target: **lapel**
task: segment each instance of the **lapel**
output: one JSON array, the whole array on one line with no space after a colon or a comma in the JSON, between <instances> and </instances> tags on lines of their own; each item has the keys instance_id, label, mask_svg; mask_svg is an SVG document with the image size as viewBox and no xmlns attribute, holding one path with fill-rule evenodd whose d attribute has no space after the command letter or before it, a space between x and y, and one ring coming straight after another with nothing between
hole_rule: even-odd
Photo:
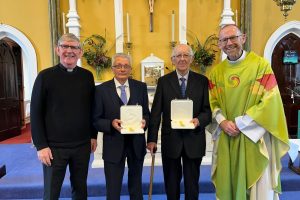
<instances>
[{"instance_id":1,"label":"lapel","mask_svg":"<svg viewBox=\"0 0 300 200\"><path fill-rule=\"evenodd\" d=\"M186 88L186 96L187 98L191 96L191 94L193 91L193 89L192 89L195 82L194 72L190 71L189 70L188 80Z\"/></svg>"},{"instance_id":2,"label":"lapel","mask_svg":"<svg viewBox=\"0 0 300 200\"><path fill-rule=\"evenodd\" d=\"M113 104L114 105L118 105L118 107L123 104L122 101L119 96L117 92L116 86L114 82L114 79L110 80L108 83L108 87L110 88L109 93L110 97L111 95L111 100Z\"/></svg>"},{"instance_id":3,"label":"lapel","mask_svg":"<svg viewBox=\"0 0 300 200\"><path fill-rule=\"evenodd\" d=\"M178 78L176 71L172 71L174 72L171 72L170 77L170 84L173 89L174 92L175 90L175 96L177 99L181 99L182 98L181 96L181 92L179 83Z\"/></svg>"},{"instance_id":4,"label":"lapel","mask_svg":"<svg viewBox=\"0 0 300 200\"><path fill-rule=\"evenodd\" d=\"M130 94L130 98L128 100L128 105L131 105L132 104L132 100L136 99L138 98L136 89L135 84L131 79L128 79L129 87Z\"/></svg>"}]
</instances>

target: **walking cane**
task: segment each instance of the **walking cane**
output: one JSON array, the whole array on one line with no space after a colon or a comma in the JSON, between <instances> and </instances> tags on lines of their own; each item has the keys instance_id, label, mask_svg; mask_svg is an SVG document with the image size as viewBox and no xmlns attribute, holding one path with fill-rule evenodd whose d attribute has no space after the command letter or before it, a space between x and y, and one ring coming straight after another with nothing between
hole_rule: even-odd
<instances>
[{"instance_id":1,"label":"walking cane","mask_svg":"<svg viewBox=\"0 0 300 200\"><path fill-rule=\"evenodd\" d=\"M148 200L152 200L152 194L153 184L154 168L155 160L155 156L156 148L151 155L152 157L151 169L150 180L149 191L148 196Z\"/></svg>"}]
</instances>

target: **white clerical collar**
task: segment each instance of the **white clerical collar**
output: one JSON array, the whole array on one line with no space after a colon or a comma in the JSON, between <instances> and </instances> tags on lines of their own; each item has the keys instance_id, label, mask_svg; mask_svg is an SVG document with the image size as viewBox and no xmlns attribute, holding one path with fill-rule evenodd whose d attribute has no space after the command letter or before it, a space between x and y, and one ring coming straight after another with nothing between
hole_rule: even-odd
<instances>
[{"instance_id":1,"label":"white clerical collar","mask_svg":"<svg viewBox=\"0 0 300 200\"><path fill-rule=\"evenodd\" d=\"M72 72L76 70L77 70L77 66L76 66L73 68L68 68L64 66L64 65L60 63L59 66L60 68L67 72Z\"/></svg>"},{"instance_id":2,"label":"white clerical collar","mask_svg":"<svg viewBox=\"0 0 300 200\"><path fill-rule=\"evenodd\" d=\"M239 59L238 57L238 59L233 61L228 59L228 56L227 59L230 64L235 64L240 62L244 60L246 57L247 52L244 50L243 49L242 55L241 55Z\"/></svg>"},{"instance_id":3,"label":"white clerical collar","mask_svg":"<svg viewBox=\"0 0 300 200\"><path fill-rule=\"evenodd\" d=\"M121 85L118 80L115 78L114 77L114 82L117 89L119 86L122 86L122 83ZM125 83L123 85L126 85L124 86L129 87L129 85L128 78Z\"/></svg>"}]
</instances>

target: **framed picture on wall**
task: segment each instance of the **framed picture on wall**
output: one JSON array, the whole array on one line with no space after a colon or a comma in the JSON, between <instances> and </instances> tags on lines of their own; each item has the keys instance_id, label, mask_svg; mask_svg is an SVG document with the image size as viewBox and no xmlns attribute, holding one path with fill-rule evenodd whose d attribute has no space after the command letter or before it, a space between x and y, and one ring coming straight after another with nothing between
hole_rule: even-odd
<instances>
[{"instance_id":1,"label":"framed picture on wall","mask_svg":"<svg viewBox=\"0 0 300 200\"><path fill-rule=\"evenodd\" d=\"M160 59L152 54L150 56L141 61L141 69L142 81L146 83L148 87L148 88L155 87L156 87L158 79L162 76L164 75L164 61Z\"/></svg>"}]
</instances>

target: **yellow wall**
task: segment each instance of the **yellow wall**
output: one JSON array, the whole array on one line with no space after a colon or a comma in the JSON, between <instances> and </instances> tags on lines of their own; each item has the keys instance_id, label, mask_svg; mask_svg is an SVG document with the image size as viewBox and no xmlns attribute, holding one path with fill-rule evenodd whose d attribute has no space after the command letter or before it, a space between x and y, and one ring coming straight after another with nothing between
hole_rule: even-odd
<instances>
[{"instance_id":1,"label":"yellow wall","mask_svg":"<svg viewBox=\"0 0 300 200\"><path fill-rule=\"evenodd\" d=\"M50 35L48 11L48 1L34 0L28 0L24 1L16 0L0 0L0 23L6 24L11 26L17 29L23 33L30 41L35 49L37 55L38 67L38 71L44 68L48 67L52 65L51 56Z\"/></svg>"},{"instance_id":2,"label":"yellow wall","mask_svg":"<svg viewBox=\"0 0 300 200\"><path fill-rule=\"evenodd\" d=\"M144 0L123 0L123 7L124 15L128 12L131 20L131 38L133 45L132 51L133 61L133 76L137 79L141 79L140 61L152 53L161 58L165 61L165 65L169 70L165 68L165 73L170 72L173 68L170 59L171 49L169 43L171 39L171 13L173 9L176 15L175 22L175 39L178 39L178 24L179 0L163 0L155 1L154 8L154 32L149 32L149 12L148 1ZM28 0L24 1L16 0L0 0L0 23L7 24L16 28L26 35L32 43L37 53L38 65L38 71L47 67L51 66L51 52L48 7L48 1L44 0ZM115 47L114 40L115 36L114 25L114 0L77 0L77 9L80 17L81 31L81 41L92 34L99 34L104 36L106 31L106 38L108 42L109 55L115 54ZM188 32L187 39L190 44L194 42L193 33L203 43L208 36L218 32L223 6L223 0L188 0L188 9L187 24ZM253 15L252 24L252 41L251 45L253 50L260 55L263 55L264 48L268 39L274 31L286 22L278 6L272 1L252 0L252 7ZM300 3L297 1L289 15L286 21L296 20L300 20ZM69 0L60 0L62 12L68 13L69 9ZM240 0L231 0L231 6L233 11L237 10L240 16ZM104 77L106 80L112 77L110 70L107 70ZM94 72L93 68L87 65L83 58L83 66ZM124 32L126 33L126 21L124 17ZM126 35L124 39L126 42Z\"/></svg>"},{"instance_id":3,"label":"yellow wall","mask_svg":"<svg viewBox=\"0 0 300 200\"><path fill-rule=\"evenodd\" d=\"M275 31L281 26L286 23L290 21L294 21L295 20L300 21L300 3L298 0L289 13L286 21L282 12L275 2L271 1L253 0L252 7L252 37L251 46L253 51L262 56L263 56L265 46L268 40Z\"/></svg>"},{"instance_id":4,"label":"yellow wall","mask_svg":"<svg viewBox=\"0 0 300 200\"><path fill-rule=\"evenodd\" d=\"M127 11L130 16L130 23L131 39L133 46L131 54L133 58L133 77L137 79L141 79L140 61L152 53L165 61L165 73L169 73L173 68L170 59L171 50L170 46L171 36L171 14L173 9L175 12L175 39L178 39L178 20L179 7L178 0L159 1L155 1L154 6L154 17L153 19L154 29L153 33L149 31L149 8L148 1L127 0L123 2L123 9L124 15L123 22L125 34L126 34L126 21L125 16ZM114 25L114 1L110 0L93 1L77 0L78 13L80 16L81 32L82 40L93 34L105 35L106 28L106 38L108 42L108 48L111 49L109 53L111 56L115 51L114 40L115 36ZM223 7L222 1L218 0L211 1L195 0L188 0L188 8L187 24L188 32L187 39L190 44L194 42L193 34L195 34L202 43L209 35L217 33L220 20L220 14ZM68 1L61 1L62 12L67 13L69 8ZM104 77L106 80L112 77L110 70L107 70ZM83 66L93 71L93 68L87 66L83 58ZM124 46L124 52L128 51ZM128 40L125 35L124 40Z\"/></svg>"}]
</instances>

